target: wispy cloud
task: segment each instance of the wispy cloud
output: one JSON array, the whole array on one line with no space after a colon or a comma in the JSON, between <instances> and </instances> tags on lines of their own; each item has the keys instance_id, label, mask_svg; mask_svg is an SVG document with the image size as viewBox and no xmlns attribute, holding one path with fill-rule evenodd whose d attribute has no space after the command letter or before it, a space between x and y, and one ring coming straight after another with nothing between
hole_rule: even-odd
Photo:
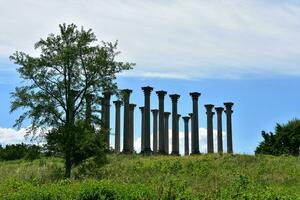
<instances>
[{"instance_id":1,"label":"wispy cloud","mask_svg":"<svg viewBox=\"0 0 300 200\"><path fill-rule=\"evenodd\" d=\"M135 70L127 75L148 77L187 78L235 78L244 77L250 74L272 74L300 75L300 4L295 1L262 1L258 0L248 1L244 0L230 1L202 1L192 0L182 1L178 0L170 1L148 1L144 0L136 1L122 0L110 1L61 1L57 0L47 1L41 1L25 0L21 2L16 0L0 1L0 11L1 15L0 22L1 29L0 40L0 57L7 57L17 50L33 52L33 44L37 39L57 30L57 24L65 22L72 22L94 30L99 39L112 42L117 39L121 42L119 46L123 53L120 58L137 63Z\"/></svg>"}]
</instances>

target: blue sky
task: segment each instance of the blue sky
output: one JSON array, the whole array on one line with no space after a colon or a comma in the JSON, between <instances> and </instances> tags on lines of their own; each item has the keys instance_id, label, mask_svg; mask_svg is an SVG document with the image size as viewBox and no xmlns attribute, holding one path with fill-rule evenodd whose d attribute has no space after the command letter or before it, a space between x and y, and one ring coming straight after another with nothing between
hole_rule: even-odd
<instances>
[{"instance_id":1,"label":"blue sky","mask_svg":"<svg viewBox=\"0 0 300 200\"><path fill-rule=\"evenodd\" d=\"M99 40L112 41L119 40L119 49L123 52L118 59L136 63L134 70L120 75L117 80L120 88L130 88L134 90L132 102L141 106L143 102L141 87L148 85L153 86L155 90L165 89L169 94L176 93L181 95L179 102L179 113L185 115L191 111L192 107L189 92L197 91L202 93L199 102L200 126L205 130L206 126L206 120L204 104L210 103L220 106L226 101L234 101L233 128L234 151L241 153L252 153L261 139L261 130L272 131L276 122L283 123L300 115L300 95L297 89L300 84L300 4L296 1L213 1L123 1L71 1L34 1L26 0L21 2L0 0L0 103L0 143L11 143L21 141L25 130L18 131L11 128L18 113L9 114L9 95L20 82L14 66L7 57L17 50L24 51L34 55L39 55L33 48L33 44L40 38L46 37L51 32L57 33L59 23L74 23L80 26L93 29ZM140 112L136 108L136 146L139 142L140 122ZM157 95L153 92L151 98L151 104L153 108L157 107ZM204 152L206 139L204 130L200 144ZM170 98L166 97L166 110L171 111ZM112 128L114 110L112 106ZM182 120L180 130L184 129Z\"/></svg>"}]
</instances>

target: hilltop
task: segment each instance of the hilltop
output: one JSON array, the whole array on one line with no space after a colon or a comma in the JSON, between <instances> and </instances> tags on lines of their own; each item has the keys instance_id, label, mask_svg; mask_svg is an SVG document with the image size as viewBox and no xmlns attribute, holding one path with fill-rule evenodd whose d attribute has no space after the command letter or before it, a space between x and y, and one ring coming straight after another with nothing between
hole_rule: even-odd
<instances>
[{"instance_id":1,"label":"hilltop","mask_svg":"<svg viewBox=\"0 0 300 200\"><path fill-rule=\"evenodd\" d=\"M275 157L271 156L225 155L211 154L213 155L204 155L183 157L167 156L152 156L148 157L136 155L108 155L108 163L100 168L94 166L92 162L88 161L74 169L71 180L63 180L63 160L58 158L42 158L31 162L23 160L0 162L0 199L203 199L277 199L300 199L300 158L288 156Z\"/></svg>"}]
</instances>

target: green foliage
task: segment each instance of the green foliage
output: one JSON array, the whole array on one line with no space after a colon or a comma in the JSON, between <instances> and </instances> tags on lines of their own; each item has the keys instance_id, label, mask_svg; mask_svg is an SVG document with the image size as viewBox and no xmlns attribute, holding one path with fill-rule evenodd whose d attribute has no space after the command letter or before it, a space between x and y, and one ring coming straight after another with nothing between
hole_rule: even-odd
<instances>
[{"instance_id":1,"label":"green foliage","mask_svg":"<svg viewBox=\"0 0 300 200\"><path fill-rule=\"evenodd\" d=\"M28 145L21 143L23 144L20 144L6 145L5 148L1 148L0 151L0 160L16 160L21 159L23 158L28 160L32 160L40 158L41 152L41 147L40 147L36 145Z\"/></svg>"},{"instance_id":2,"label":"green foliage","mask_svg":"<svg viewBox=\"0 0 300 200\"><path fill-rule=\"evenodd\" d=\"M0 162L0 184L0 199L270 199L300 199L300 157L282 156L275 157L262 155L256 156L234 155L212 155L205 155L184 157L166 156L154 156L146 157L135 155L108 155L108 163L102 167L95 165L92 158L86 160L73 170L75 180L63 180L63 173L55 174L55 170L62 172L63 166L62 160L55 158L44 158L32 162L20 161Z\"/></svg>"},{"instance_id":3,"label":"green foliage","mask_svg":"<svg viewBox=\"0 0 300 200\"><path fill-rule=\"evenodd\" d=\"M271 133L273 132L267 133L264 130L262 133L263 140L256 149L255 153L258 154L282 155L292 155L297 156L299 155L300 145L300 120L296 119L290 121L286 124L277 124L275 128L275 134Z\"/></svg>"},{"instance_id":4,"label":"green foliage","mask_svg":"<svg viewBox=\"0 0 300 200\"><path fill-rule=\"evenodd\" d=\"M72 24L69 25L63 24L59 26L59 35L49 34L46 39L41 39L35 44L35 48L40 51L39 57L34 57L22 52L16 52L9 58L16 64L21 66L17 70L21 77L24 81L22 86L16 87L12 94L11 113L21 108L23 112L16 121L15 126L20 127L25 119L31 120L31 126L27 131L35 135L39 129L55 128L52 132L52 140L56 136L63 140L65 146L58 145L65 158L65 176L70 177L72 165L87 155L73 156L76 154L74 146L74 142L78 142L77 138L81 138L85 139L85 131L76 131L76 121L91 119L94 113L89 113L90 116L85 116L89 112L93 112L93 110L87 112L90 108L99 106L100 96L101 92L117 93L116 74L132 68L133 64L125 62L116 61L116 56L120 53L117 49L117 43L103 42L97 45L97 40L95 34L90 30L78 29L76 25ZM93 96L93 101L88 105L87 98ZM90 107L86 109L86 105ZM78 135L84 133L83 136Z\"/></svg>"}]
</instances>

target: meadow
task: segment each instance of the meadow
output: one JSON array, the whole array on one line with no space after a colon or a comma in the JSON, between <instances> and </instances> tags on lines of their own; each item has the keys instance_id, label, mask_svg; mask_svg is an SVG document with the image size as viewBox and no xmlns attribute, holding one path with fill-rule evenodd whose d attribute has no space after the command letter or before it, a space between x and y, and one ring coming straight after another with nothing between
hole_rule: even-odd
<instances>
[{"instance_id":1,"label":"meadow","mask_svg":"<svg viewBox=\"0 0 300 200\"><path fill-rule=\"evenodd\" d=\"M108 155L108 161L104 166L98 167L91 159L74 168L71 179L64 180L63 159L57 158L45 157L32 161L21 160L0 162L0 199L119 199L271 199L300 199L300 157L282 156L277 157L262 155L258 156L246 155L231 155L205 154L203 155L183 157L167 156L116 155Z\"/></svg>"}]
</instances>

